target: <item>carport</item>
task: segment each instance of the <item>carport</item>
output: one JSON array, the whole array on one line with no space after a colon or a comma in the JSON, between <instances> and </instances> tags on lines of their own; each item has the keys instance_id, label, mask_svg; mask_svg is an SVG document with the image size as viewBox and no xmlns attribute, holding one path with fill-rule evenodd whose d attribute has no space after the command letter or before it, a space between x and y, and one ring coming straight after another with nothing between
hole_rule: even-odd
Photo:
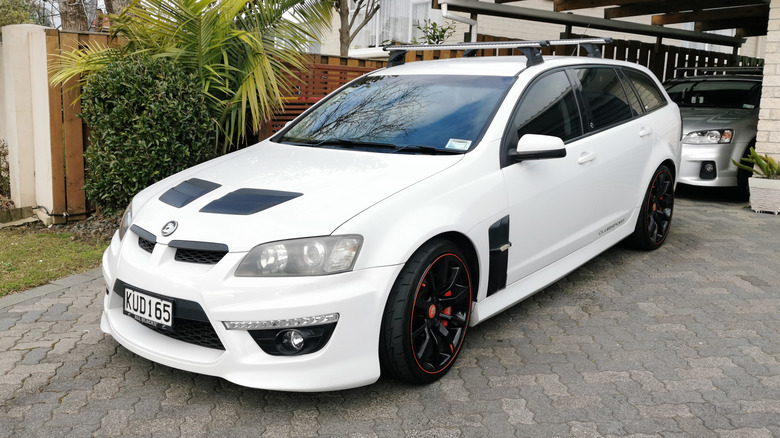
<instances>
[{"instance_id":1,"label":"carport","mask_svg":"<svg viewBox=\"0 0 780 438\"><path fill-rule=\"evenodd\" d=\"M586 34L596 36L599 30L620 32L655 37L657 46L667 39L705 43L732 47L735 56L748 37L766 35L763 89L756 147L759 152L780 156L780 100L774 96L780 96L780 43L780 0L553 0L553 11L523 7L525 0L496 0L492 2L473 0L433 0L433 8L442 10L444 17L469 24L476 41L479 16L494 16L526 21L551 23L565 26L560 37L564 38ZM734 36L715 34L706 32L723 29L735 29ZM680 23L693 23L693 30L682 29ZM454 14L450 12L468 13L469 18ZM603 11L603 16L595 16L594 11Z\"/></svg>"}]
</instances>

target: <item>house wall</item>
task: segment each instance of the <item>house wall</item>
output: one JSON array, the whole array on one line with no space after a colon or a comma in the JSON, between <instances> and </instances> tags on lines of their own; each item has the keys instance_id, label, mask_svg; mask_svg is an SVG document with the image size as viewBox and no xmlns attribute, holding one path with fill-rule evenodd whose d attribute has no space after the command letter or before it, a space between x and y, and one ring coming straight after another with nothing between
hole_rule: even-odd
<instances>
[{"instance_id":1,"label":"house wall","mask_svg":"<svg viewBox=\"0 0 780 438\"><path fill-rule=\"evenodd\" d=\"M5 115L6 113L4 77L4 60L3 53L4 47L2 41L0 41L0 140L7 140L6 119Z\"/></svg>"},{"instance_id":2,"label":"house wall","mask_svg":"<svg viewBox=\"0 0 780 438\"><path fill-rule=\"evenodd\" d=\"M564 25L479 15L478 18L480 34L526 40L558 39L565 30ZM571 31L575 34L587 34L592 36L609 37L614 39L631 40L653 43L657 40L653 37L619 32L613 32L581 27L574 27ZM323 36L322 53L330 55L339 55L338 28L340 19L334 14L331 31ZM740 49L739 55L759 58L763 57L763 49L765 37L754 38L749 39ZM554 3L548 0L525 0L517 5L521 7L552 11ZM469 26L461 23L456 23L457 30L447 42L459 42L464 41L464 34L469 31ZM577 15L598 17L603 18L605 8L593 8L574 11ZM627 17L620 20L649 24L650 20L649 16ZM733 48L724 46L696 47L701 49L731 53ZM669 45L683 46L684 42L665 38L661 43ZM467 18L467 14L455 13ZM678 26L671 26L682 28L682 24Z\"/></svg>"},{"instance_id":3,"label":"house wall","mask_svg":"<svg viewBox=\"0 0 780 438\"><path fill-rule=\"evenodd\" d=\"M771 0L768 30L765 47L765 57L764 76L759 118L756 148L758 152L771 154L780 160L780 0Z\"/></svg>"}]
</instances>

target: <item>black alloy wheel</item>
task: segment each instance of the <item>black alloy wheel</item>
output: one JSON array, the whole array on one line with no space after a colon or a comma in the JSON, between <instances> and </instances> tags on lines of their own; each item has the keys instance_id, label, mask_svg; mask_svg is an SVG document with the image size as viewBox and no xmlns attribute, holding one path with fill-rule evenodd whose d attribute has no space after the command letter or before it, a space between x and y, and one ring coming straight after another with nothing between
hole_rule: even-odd
<instances>
[{"instance_id":1,"label":"black alloy wheel","mask_svg":"<svg viewBox=\"0 0 780 438\"><path fill-rule=\"evenodd\" d=\"M629 243L636 248L647 250L653 250L658 248L666 241L671 225L674 201L674 179L668 167L661 165L656 171L646 193L634 232L629 238Z\"/></svg>"},{"instance_id":2,"label":"black alloy wheel","mask_svg":"<svg viewBox=\"0 0 780 438\"><path fill-rule=\"evenodd\" d=\"M446 373L454 362L464 341L470 318L472 301L472 285L468 266L461 252L449 241L433 240L422 247L410 258L398 278L389 297L383 320L383 328L380 343L380 357L383 369L397 378L412 383L428 383L436 380Z\"/></svg>"}]
</instances>

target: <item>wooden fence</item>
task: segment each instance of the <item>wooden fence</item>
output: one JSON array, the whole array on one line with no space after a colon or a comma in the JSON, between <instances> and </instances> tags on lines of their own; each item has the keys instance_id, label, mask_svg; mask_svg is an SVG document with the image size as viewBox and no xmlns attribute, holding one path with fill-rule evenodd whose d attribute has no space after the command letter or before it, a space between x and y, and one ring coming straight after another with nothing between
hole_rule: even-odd
<instances>
[{"instance_id":1,"label":"wooden fence","mask_svg":"<svg viewBox=\"0 0 780 438\"><path fill-rule=\"evenodd\" d=\"M83 155L88 142L88 129L78 116L81 111L79 96L80 90L74 79L61 86L49 85L49 105L51 141L51 152L53 195L53 207L51 213L57 222L64 222L69 217L77 219L84 217L89 210L84 190L85 172ZM46 29L46 49L49 65L55 64L57 55L80 47L100 45L104 46L116 46L116 40L103 33L84 33L62 32L55 29Z\"/></svg>"},{"instance_id":2,"label":"wooden fence","mask_svg":"<svg viewBox=\"0 0 780 438\"><path fill-rule=\"evenodd\" d=\"M80 112L80 104L77 98L81 91L70 82L61 87L50 86L49 99L51 119L54 198L54 208L52 212L55 216L64 214L72 218L83 217L90 209L83 189L85 172L83 154L88 142L88 130L77 116ZM335 56L311 55L312 66L307 72L297 72L298 77L292 94L285 98L284 109L262 128L257 135L261 140L277 132L287 123L335 89L368 72L385 66L386 62L343 58ZM618 40L604 47L603 57L638 63L647 67L663 80L683 74L676 71L676 67L750 66L763 65L763 60L716 52L711 52L633 41ZM61 32L47 29L47 53L51 62L56 54L78 47L100 44L104 46L115 44L106 34L88 34ZM406 53L406 62L456 57L462 56L463 51L436 51L412 52ZM572 55L572 46L551 46L541 50L544 55ZM476 56L489 56L510 54L508 50L486 50ZM479 35L479 41L504 41L508 38Z\"/></svg>"}]
</instances>

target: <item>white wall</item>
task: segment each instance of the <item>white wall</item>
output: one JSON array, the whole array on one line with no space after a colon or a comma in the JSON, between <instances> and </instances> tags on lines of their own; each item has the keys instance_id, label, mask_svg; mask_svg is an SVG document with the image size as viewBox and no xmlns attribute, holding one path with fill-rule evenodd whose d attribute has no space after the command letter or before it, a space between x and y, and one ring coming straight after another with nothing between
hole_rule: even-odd
<instances>
[{"instance_id":1,"label":"white wall","mask_svg":"<svg viewBox=\"0 0 780 438\"><path fill-rule=\"evenodd\" d=\"M479 33L489 35L525 40L543 40L560 38L560 34L565 31L565 26L547 23L479 15ZM636 40L655 44L656 37L645 36L627 33L607 31L582 27L573 27L572 32L576 34L582 33L593 36L606 37L624 40ZM335 13L331 32L323 36L322 53L328 55L339 55L338 32L339 20ZM749 38L740 50L740 55L754 57L763 57L763 50L762 38ZM552 11L554 2L547 0L525 0L518 3L512 4L520 7ZM457 23L457 30L447 42L459 42L464 40L464 33L469 31L468 25ZM594 8L574 11L577 15L589 16L603 18L604 14L604 8ZM621 20L646 24L650 24L650 16L640 16L623 18ZM662 44L678 46L682 43L677 40L663 39ZM720 47L719 51L731 53L732 47ZM668 27L682 28L682 24ZM467 18L468 14L456 13Z\"/></svg>"},{"instance_id":2,"label":"white wall","mask_svg":"<svg viewBox=\"0 0 780 438\"><path fill-rule=\"evenodd\" d=\"M45 26L25 25L3 26L3 46L0 64L0 120L0 133L9 145L9 160L12 200L17 207L44 206L51 211L53 204L48 94Z\"/></svg>"},{"instance_id":3,"label":"white wall","mask_svg":"<svg viewBox=\"0 0 780 438\"><path fill-rule=\"evenodd\" d=\"M757 135L756 150L761 153L771 154L780 160L780 0L771 0L768 30L765 47L766 54L765 58L764 77Z\"/></svg>"}]
</instances>

